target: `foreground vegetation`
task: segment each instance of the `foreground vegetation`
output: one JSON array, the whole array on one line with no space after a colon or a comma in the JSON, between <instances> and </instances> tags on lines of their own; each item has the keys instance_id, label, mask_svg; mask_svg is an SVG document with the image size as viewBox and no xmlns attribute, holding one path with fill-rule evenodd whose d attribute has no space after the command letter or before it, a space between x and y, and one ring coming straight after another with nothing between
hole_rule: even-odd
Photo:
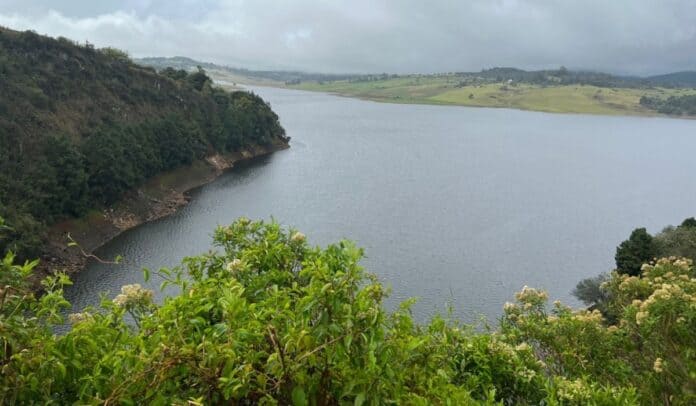
<instances>
[{"instance_id":1,"label":"foreground vegetation","mask_svg":"<svg viewBox=\"0 0 696 406\"><path fill-rule=\"evenodd\" d=\"M62 298L62 289L70 280L61 273L43 282L48 292L38 299L27 288L25 279L36 263L17 264L9 253L1 264L0 315L0 403L87 404L284 404L307 405L348 404L527 404L572 405L693 404L696 399L696 277L691 260L678 258L661 259L643 266L640 276L613 273L604 286L618 320L609 321L597 310L574 311L558 302L548 306L546 292L526 287L505 308L498 329L483 332L438 316L424 326L414 322L408 310L412 300L391 314L381 307L386 293L378 281L359 266L362 251L346 240L322 249L310 246L301 232L243 218L214 232L219 251L185 259L181 268L157 271L166 284L178 285L181 294L154 304L152 291L128 284L112 301L105 297L101 305L70 316L71 330L56 336L51 327L62 322L61 310L69 304Z\"/></svg>"},{"instance_id":2,"label":"foreground vegetation","mask_svg":"<svg viewBox=\"0 0 696 406\"><path fill-rule=\"evenodd\" d=\"M67 218L82 216L90 210L112 204L126 192L161 172L187 165L210 154L236 151L249 145L264 145L287 142L276 115L260 97L246 92L226 92L213 86L204 71L165 70L161 73L135 64L123 52L110 48L96 49L90 44L79 45L65 38L53 39L30 32L18 32L0 27L0 170L0 213L13 228L10 237L0 244L0 256L10 249L22 259L41 255L46 226Z\"/></svg>"},{"instance_id":3,"label":"foreground vegetation","mask_svg":"<svg viewBox=\"0 0 696 406\"><path fill-rule=\"evenodd\" d=\"M641 276L643 272L643 265L649 263L657 258L685 258L692 261L696 261L696 219L692 217L686 219L678 226L668 226L654 236L650 234L643 227L634 229L627 240L623 241L617 248L615 256L616 268L616 274L634 277ZM610 303L610 293L601 287L610 280L610 274L602 273L597 276L583 280L579 283L574 291L576 297L592 308L600 310L606 317L617 319L620 315L613 312Z\"/></svg>"}]
</instances>

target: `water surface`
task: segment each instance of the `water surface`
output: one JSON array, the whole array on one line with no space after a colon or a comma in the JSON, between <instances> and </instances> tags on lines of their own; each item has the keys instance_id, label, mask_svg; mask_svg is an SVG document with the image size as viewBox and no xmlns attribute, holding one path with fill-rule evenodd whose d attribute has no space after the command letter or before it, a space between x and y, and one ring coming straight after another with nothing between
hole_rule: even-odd
<instances>
[{"instance_id":1,"label":"water surface","mask_svg":"<svg viewBox=\"0 0 696 406\"><path fill-rule=\"evenodd\" d=\"M574 304L570 291L579 280L612 269L614 249L636 226L646 226L652 232L696 214L696 159L696 121L672 119L551 114L513 110L439 106L384 104L317 93L266 88L253 89L273 106L292 141L292 148L241 166L194 192L192 202L175 215L126 232L98 251L101 257L125 256L125 265L110 266L94 263L74 278L75 285L66 293L77 309L98 302L98 292L108 291L112 297L124 283L142 282L141 267L176 266L182 257L210 250L212 229L242 216L263 220L273 217L306 233L311 243L324 245L346 237L367 250L363 265L393 289L388 306L412 296L421 298L414 312L421 321L451 303L457 316L470 322L482 314L493 320L500 315L503 303L525 284L547 289L552 297Z\"/></svg>"}]
</instances>

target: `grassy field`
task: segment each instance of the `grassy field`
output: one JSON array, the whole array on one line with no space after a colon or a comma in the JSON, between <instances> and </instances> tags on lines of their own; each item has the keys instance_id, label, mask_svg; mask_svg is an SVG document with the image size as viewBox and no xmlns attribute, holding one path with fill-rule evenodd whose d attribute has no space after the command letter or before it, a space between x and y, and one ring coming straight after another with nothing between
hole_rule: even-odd
<instances>
[{"instance_id":1,"label":"grassy field","mask_svg":"<svg viewBox=\"0 0 696 406\"><path fill-rule=\"evenodd\" d=\"M458 86L460 78L451 76L402 77L383 80L359 82L338 81L321 83L306 82L286 87L297 89L326 92L384 102L430 104L440 104L489 107L509 108L560 113L572 113L618 115L657 115L657 113L639 105L641 95L665 97L692 94L696 94L696 89L675 89L653 88L640 89L628 88L615 88L574 85L545 87L527 84L490 83L479 85Z\"/></svg>"},{"instance_id":2,"label":"grassy field","mask_svg":"<svg viewBox=\"0 0 696 406\"><path fill-rule=\"evenodd\" d=\"M361 82L336 81L319 83L309 81L291 85L278 81L240 76L224 71L210 71L210 75L219 86L232 90L239 88L239 84L255 85L325 92L383 102L411 104L437 104L482 107L507 108L558 113L598 114L607 115L659 115L658 113L640 105L639 101L642 96L666 98L670 96L679 96L696 94L696 89L638 88L620 88L574 85L541 86L522 83L490 83L475 85L460 86L461 77L452 75L411 76Z\"/></svg>"}]
</instances>

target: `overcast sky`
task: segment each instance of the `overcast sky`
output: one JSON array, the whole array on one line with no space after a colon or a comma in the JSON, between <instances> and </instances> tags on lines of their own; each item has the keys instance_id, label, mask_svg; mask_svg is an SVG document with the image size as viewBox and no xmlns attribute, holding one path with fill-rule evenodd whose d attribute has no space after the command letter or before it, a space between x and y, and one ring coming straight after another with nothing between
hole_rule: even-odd
<instances>
[{"instance_id":1,"label":"overcast sky","mask_svg":"<svg viewBox=\"0 0 696 406\"><path fill-rule=\"evenodd\" d=\"M200 60L250 68L293 69L327 72L428 72L473 71L496 66L511 66L529 69L566 67L609 71L616 73L647 74L696 69L696 0L359 0L139 0L0 0L0 25L22 30L29 29L53 36L62 35L81 42L87 40L99 47L112 46L126 50L133 56L188 56Z\"/></svg>"}]
</instances>

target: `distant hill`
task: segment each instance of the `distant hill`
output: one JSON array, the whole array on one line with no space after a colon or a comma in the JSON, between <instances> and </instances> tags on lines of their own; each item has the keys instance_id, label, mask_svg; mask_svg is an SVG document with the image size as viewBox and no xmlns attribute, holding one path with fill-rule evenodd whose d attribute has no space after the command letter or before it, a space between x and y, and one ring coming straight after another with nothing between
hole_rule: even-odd
<instances>
[{"instance_id":1,"label":"distant hill","mask_svg":"<svg viewBox=\"0 0 696 406\"><path fill-rule=\"evenodd\" d=\"M511 80L517 82L545 85L567 85L578 84L605 87L641 88L654 86L673 87L696 87L696 71L677 72L668 74L645 77L616 75L600 72L580 70L570 70L563 67L557 69L529 71L512 67L496 67L475 72L460 72L436 74L388 74L384 73L364 74L326 74L295 71L251 70L198 61L187 57L177 56L175 57L151 57L136 59L138 63L160 70L167 68L182 69L190 71L194 70L199 66L205 69L224 71L250 80L261 79L293 85L303 82L329 82L345 80L355 82L382 80L391 78L421 76L430 77L434 76L451 75L458 76L465 80L483 80L499 82Z\"/></svg>"},{"instance_id":2,"label":"distant hill","mask_svg":"<svg viewBox=\"0 0 696 406\"><path fill-rule=\"evenodd\" d=\"M182 69L190 71L195 70L199 66L205 69L212 70L219 70L238 75L244 78L252 79L261 79L284 83L286 82L290 83L302 81L324 81L345 80L355 76L354 74L333 74L313 73L296 71L252 70L198 61L187 57L177 56L173 57L149 57L136 59L136 62L143 65L152 67L158 70L162 70L167 68Z\"/></svg>"},{"instance_id":3,"label":"distant hill","mask_svg":"<svg viewBox=\"0 0 696 406\"><path fill-rule=\"evenodd\" d=\"M696 71L683 71L681 72L676 72L667 74L652 76L648 77L647 79L650 83L661 86L676 87L696 87Z\"/></svg>"},{"instance_id":4,"label":"distant hill","mask_svg":"<svg viewBox=\"0 0 696 406\"><path fill-rule=\"evenodd\" d=\"M62 219L83 215L89 210L116 202L125 193L158 173L185 165L213 153L235 151L249 145L265 145L286 140L277 116L260 97L244 92L229 93L212 87L209 77L202 71L190 72L171 70L164 74L135 63L124 53L112 48L95 49L91 44L80 45L65 38L54 39L31 32L19 32L0 27L0 178L0 214L11 228L10 237L0 241L0 253L10 248L24 257L35 257L39 252L45 227Z\"/></svg>"}]
</instances>

